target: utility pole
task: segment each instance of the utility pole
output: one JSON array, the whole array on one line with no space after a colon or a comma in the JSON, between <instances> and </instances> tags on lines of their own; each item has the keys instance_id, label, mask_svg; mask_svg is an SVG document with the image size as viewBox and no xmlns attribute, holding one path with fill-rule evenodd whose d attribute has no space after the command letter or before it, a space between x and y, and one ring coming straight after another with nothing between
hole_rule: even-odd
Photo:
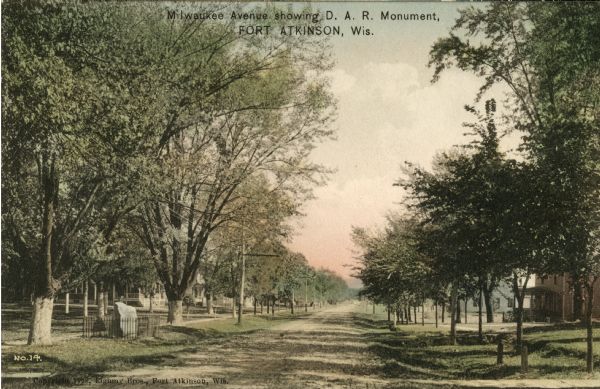
<instances>
[{"instance_id":1,"label":"utility pole","mask_svg":"<svg viewBox=\"0 0 600 389\"><path fill-rule=\"evenodd\" d=\"M305 301L304 299L305 303L305 312L309 311L308 310L307 299L307 283L308 277L305 277Z\"/></svg>"},{"instance_id":2,"label":"utility pole","mask_svg":"<svg viewBox=\"0 0 600 389\"><path fill-rule=\"evenodd\" d=\"M242 323L243 310L244 298L244 294L245 272L245 254L246 256L245 250L244 229L244 225L242 222L242 247L241 252L242 268L240 286L240 291L239 296L240 300L239 303L239 307L238 324Z\"/></svg>"}]
</instances>

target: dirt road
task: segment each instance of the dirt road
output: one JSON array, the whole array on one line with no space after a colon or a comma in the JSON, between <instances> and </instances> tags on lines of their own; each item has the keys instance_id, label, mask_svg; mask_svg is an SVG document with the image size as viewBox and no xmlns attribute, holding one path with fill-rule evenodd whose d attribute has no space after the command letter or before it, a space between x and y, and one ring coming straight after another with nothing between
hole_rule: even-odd
<instances>
[{"instance_id":1,"label":"dirt road","mask_svg":"<svg viewBox=\"0 0 600 389\"><path fill-rule=\"evenodd\" d=\"M234 336L226 339L213 339L202 342L196 352L178 356L172 361L167 360L159 361L156 366L140 368L132 371L116 371L105 374L99 383L102 387L138 384L154 387L177 387L181 386L239 388L382 388L411 387L541 387L549 388L568 387L596 387L596 383L584 380L578 382L553 380L499 381L449 381L436 379L436 372L425 366L406 365L401 367L419 376L433 378L422 380L403 380L385 375L385 361L370 351L370 347L376 338L370 325L352 313L361 309L359 305L349 303L318 312L309 317L293 321L261 331Z\"/></svg>"}]
</instances>

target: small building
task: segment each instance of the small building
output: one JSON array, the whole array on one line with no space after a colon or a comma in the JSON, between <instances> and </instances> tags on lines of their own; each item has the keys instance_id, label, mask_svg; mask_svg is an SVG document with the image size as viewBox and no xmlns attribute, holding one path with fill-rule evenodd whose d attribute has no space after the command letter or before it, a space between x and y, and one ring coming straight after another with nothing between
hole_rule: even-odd
<instances>
[{"instance_id":1,"label":"small building","mask_svg":"<svg viewBox=\"0 0 600 389\"><path fill-rule=\"evenodd\" d=\"M502 282L492 293L491 304L492 302L493 313L496 315L501 315L504 320L511 320L514 309L517 305L513 292L512 285L506 282ZM469 309L470 312L478 312L478 299L474 299L470 300ZM523 302L524 309L529 309L531 304L530 297L526 295ZM482 311L485 316L487 314L486 306L483 304ZM519 282L521 286L524 279L519 279ZM532 282L533 280L528 281Z\"/></svg>"}]
</instances>

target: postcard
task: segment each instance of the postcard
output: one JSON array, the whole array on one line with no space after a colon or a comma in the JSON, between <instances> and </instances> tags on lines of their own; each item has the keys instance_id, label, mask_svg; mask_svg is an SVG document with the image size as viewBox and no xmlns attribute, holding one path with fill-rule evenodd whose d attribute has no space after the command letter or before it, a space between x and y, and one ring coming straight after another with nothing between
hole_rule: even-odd
<instances>
[{"instance_id":1,"label":"postcard","mask_svg":"<svg viewBox=\"0 0 600 389\"><path fill-rule=\"evenodd\" d=\"M331 1L317 2L149 2L7 1L2 4L2 59L1 382L5 388L176 388L180 387L281 388L599 387L600 296L600 49L600 6L596 3Z\"/></svg>"}]
</instances>

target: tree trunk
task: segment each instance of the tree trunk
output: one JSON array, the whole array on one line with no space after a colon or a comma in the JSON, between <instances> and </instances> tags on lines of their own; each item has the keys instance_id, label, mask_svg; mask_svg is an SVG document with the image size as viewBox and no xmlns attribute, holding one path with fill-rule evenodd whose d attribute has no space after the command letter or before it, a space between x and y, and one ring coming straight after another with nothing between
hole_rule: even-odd
<instances>
[{"instance_id":1,"label":"tree trunk","mask_svg":"<svg viewBox=\"0 0 600 389\"><path fill-rule=\"evenodd\" d=\"M268 299L266 302L267 312L266 311L267 315L270 313L270 303Z\"/></svg>"},{"instance_id":2,"label":"tree trunk","mask_svg":"<svg viewBox=\"0 0 600 389\"><path fill-rule=\"evenodd\" d=\"M104 315L107 315L108 313L108 309L109 295L108 291L105 291L103 295L104 297Z\"/></svg>"},{"instance_id":3,"label":"tree trunk","mask_svg":"<svg viewBox=\"0 0 600 389\"><path fill-rule=\"evenodd\" d=\"M417 319L418 321L417 314L417 308L416 303L413 307L414 319L414 323L417 324Z\"/></svg>"},{"instance_id":4,"label":"tree trunk","mask_svg":"<svg viewBox=\"0 0 600 389\"><path fill-rule=\"evenodd\" d=\"M441 318L441 322L444 323L445 321L445 307L446 303L444 301L442 304Z\"/></svg>"},{"instance_id":5,"label":"tree trunk","mask_svg":"<svg viewBox=\"0 0 600 389\"><path fill-rule=\"evenodd\" d=\"M581 283L581 281L577 275L571 275L573 282L574 291L573 298L573 321L579 320L583 317L582 311L583 313L583 297L582 299L583 289Z\"/></svg>"},{"instance_id":6,"label":"tree trunk","mask_svg":"<svg viewBox=\"0 0 600 389\"><path fill-rule=\"evenodd\" d=\"M424 325L424 302L422 302L421 307L421 323L423 327Z\"/></svg>"},{"instance_id":7,"label":"tree trunk","mask_svg":"<svg viewBox=\"0 0 600 389\"><path fill-rule=\"evenodd\" d=\"M411 322L412 321L411 316L411 311L409 306L407 307L405 307L405 311L407 322L407 324Z\"/></svg>"},{"instance_id":8,"label":"tree trunk","mask_svg":"<svg viewBox=\"0 0 600 389\"><path fill-rule=\"evenodd\" d=\"M154 312L154 307L153 303L154 297L154 293L151 293L149 296L149 312L152 313Z\"/></svg>"},{"instance_id":9,"label":"tree trunk","mask_svg":"<svg viewBox=\"0 0 600 389\"><path fill-rule=\"evenodd\" d=\"M104 292L101 288L100 290L97 294L98 299L97 304L98 310L97 314L98 318L104 318L105 314L105 301Z\"/></svg>"},{"instance_id":10,"label":"tree trunk","mask_svg":"<svg viewBox=\"0 0 600 389\"><path fill-rule=\"evenodd\" d=\"M494 321L494 316L492 298L492 291L488 289L488 288L484 286L483 289L485 306L486 310L486 322L489 323L493 323Z\"/></svg>"},{"instance_id":11,"label":"tree trunk","mask_svg":"<svg viewBox=\"0 0 600 389\"><path fill-rule=\"evenodd\" d=\"M59 189L59 180L56 173L54 159L45 152L41 155L39 167L41 189L43 193L42 199L43 209L41 228L41 250L40 257L36 256L35 270L33 274L33 308L28 339L28 344L33 345L51 344L51 328L54 297L60 288L60 284L53 276L53 246L54 220L54 211L56 195Z\"/></svg>"},{"instance_id":12,"label":"tree trunk","mask_svg":"<svg viewBox=\"0 0 600 389\"><path fill-rule=\"evenodd\" d=\"M373 302L372 313L374 316L376 312L376 306L375 302Z\"/></svg>"},{"instance_id":13,"label":"tree trunk","mask_svg":"<svg viewBox=\"0 0 600 389\"><path fill-rule=\"evenodd\" d=\"M257 301L256 297L254 297L253 306L253 313L255 317L257 313Z\"/></svg>"},{"instance_id":14,"label":"tree trunk","mask_svg":"<svg viewBox=\"0 0 600 389\"><path fill-rule=\"evenodd\" d=\"M467 319L468 313L468 309L467 311L468 303L468 298L465 297L464 304L464 323L467 324L468 322L468 317Z\"/></svg>"},{"instance_id":15,"label":"tree trunk","mask_svg":"<svg viewBox=\"0 0 600 389\"><path fill-rule=\"evenodd\" d=\"M209 292L206 297L207 301L207 312L209 315L213 315L214 313L213 303L212 292Z\"/></svg>"},{"instance_id":16,"label":"tree trunk","mask_svg":"<svg viewBox=\"0 0 600 389\"><path fill-rule=\"evenodd\" d=\"M389 304L387 306L387 321L390 322L391 322L391 308Z\"/></svg>"},{"instance_id":17,"label":"tree trunk","mask_svg":"<svg viewBox=\"0 0 600 389\"><path fill-rule=\"evenodd\" d=\"M84 280L83 293L83 316L86 317L88 316L88 302L89 284L87 280L85 282Z\"/></svg>"},{"instance_id":18,"label":"tree trunk","mask_svg":"<svg viewBox=\"0 0 600 389\"><path fill-rule=\"evenodd\" d=\"M522 290L519 288L517 275L513 275L513 291L517 299L517 309L516 316L517 326L516 330L517 334L516 345L518 351L520 351L522 345L523 323L524 299L525 291L529 277L529 274L525 280L524 285L522 285Z\"/></svg>"},{"instance_id":19,"label":"tree trunk","mask_svg":"<svg viewBox=\"0 0 600 389\"><path fill-rule=\"evenodd\" d=\"M591 374L594 368L593 353L593 325L592 321L593 315L593 297L594 284L596 280L596 276L593 281L587 280L586 284L587 298L586 321L587 338L586 341L587 345L586 360L587 372Z\"/></svg>"},{"instance_id":20,"label":"tree trunk","mask_svg":"<svg viewBox=\"0 0 600 389\"><path fill-rule=\"evenodd\" d=\"M28 341L28 345L49 345L52 343L51 334L51 327L53 308L53 298L45 297L36 297L34 301L32 318Z\"/></svg>"},{"instance_id":21,"label":"tree trunk","mask_svg":"<svg viewBox=\"0 0 600 389\"><path fill-rule=\"evenodd\" d=\"M478 308L478 332L479 342L482 343L483 341L483 312L482 314L483 306L482 308L483 300L483 289L484 289L482 285L480 285L479 295Z\"/></svg>"},{"instance_id":22,"label":"tree trunk","mask_svg":"<svg viewBox=\"0 0 600 389\"><path fill-rule=\"evenodd\" d=\"M232 298L231 307L231 313L233 319L237 318L236 311L236 301L235 297Z\"/></svg>"},{"instance_id":23,"label":"tree trunk","mask_svg":"<svg viewBox=\"0 0 600 389\"><path fill-rule=\"evenodd\" d=\"M260 302L260 313L262 316L263 312L263 299L261 299Z\"/></svg>"},{"instance_id":24,"label":"tree trunk","mask_svg":"<svg viewBox=\"0 0 600 389\"><path fill-rule=\"evenodd\" d=\"M173 325L181 325L183 322L183 311L182 300L175 300L173 301L168 301L168 318L167 322Z\"/></svg>"},{"instance_id":25,"label":"tree trunk","mask_svg":"<svg viewBox=\"0 0 600 389\"><path fill-rule=\"evenodd\" d=\"M275 304L276 300L274 298L272 302L272 307L271 312L273 317L275 314Z\"/></svg>"},{"instance_id":26,"label":"tree trunk","mask_svg":"<svg viewBox=\"0 0 600 389\"><path fill-rule=\"evenodd\" d=\"M455 306L456 318L456 323L461 323L461 310L460 301L458 298Z\"/></svg>"},{"instance_id":27,"label":"tree trunk","mask_svg":"<svg viewBox=\"0 0 600 389\"><path fill-rule=\"evenodd\" d=\"M438 304L436 300L435 305L435 328L438 328Z\"/></svg>"},{"instance_id":28,"label":"tree trunk","mask_svg":"<svg viewBox=\"0 0 600 389\"><path fill-rule=\"evenodd\" d=\"M292 291L292 295L290 303L291 311L292 316L294 313L294 291Z\"/></svg>"},{"instance_id":29,"label":"tree trunk","mask_svg":"<svg viewBox=\"0 0 600 389\"><path fill-rule=\"evenodd\" d=\"M450 326L450 340L451 344L456 345L456 318L457 316L455 311L458 305L458 300L457 291L455 286L453 286L451 291L450 312L451 321Z\"/></svg>"},{"instance_id":30,"label":"tree trunk","mask_svg":"<svg viewBox=\"0 0 600 389\"><path fill-rule=\"evenodd\" d=\"M70 310L70 294L71 293L67 292L65 294L65 314L69 314Z\"/></svg>"}]
</instances>

